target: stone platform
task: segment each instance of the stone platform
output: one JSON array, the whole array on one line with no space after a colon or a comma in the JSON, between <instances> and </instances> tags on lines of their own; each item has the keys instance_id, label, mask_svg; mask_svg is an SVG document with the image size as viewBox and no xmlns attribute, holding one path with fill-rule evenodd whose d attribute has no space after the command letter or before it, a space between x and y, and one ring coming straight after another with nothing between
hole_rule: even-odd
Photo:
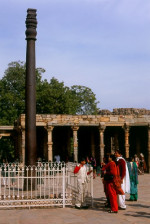
<instances>
[{"instance_id":1,"label":"stone platform","mask_svg":"<svg viewBox=\"0 0 150 224\"><path fill-rule=\"evenodd\" d=\"M100 178L96 177L94 180L94 200L93 207L86 210L79 210L70 207L62 208L30 209L13 209L9 210L4 209L0 210L0 224L59 224L97 224L101 223L108 224L114 223L115 224L124 224L128 223L133 224L150 223L150 174L139 175L139 198L137 202L132 202L128 201L130 195L126 195L126 201L127 209L123 211L124 210L119 210L118 214L111 214L106 211L108 210L104 208L105 198L103 191L103 187Z\"/></svg>"}]
</instances>

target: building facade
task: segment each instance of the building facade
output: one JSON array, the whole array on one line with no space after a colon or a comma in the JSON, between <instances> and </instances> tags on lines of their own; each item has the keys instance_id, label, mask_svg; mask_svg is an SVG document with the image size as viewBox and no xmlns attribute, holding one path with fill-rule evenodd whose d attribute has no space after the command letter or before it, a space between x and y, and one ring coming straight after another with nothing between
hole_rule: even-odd
<instances>
[{"instance_id":1,"label":"building facade","mask_svg":"<svg viewBox=\"0 0 150 224\"><path fill-rule=\"evenodd\" d=\"M66 161L70 160L77 161L81 157L92 156L96 157L97 163L100 163L106 153L113 153L116 149L120 149L125 158L143 153L147 164L148 170L150 173L150 114L145 114L148 112L141 113L133 111L129 113L125 110L120 112L113 110L116 112L101 111L99 115L76 115L36 114L37 153L37 157L43 158L46 161L53 161L55 155L60 155L62 161ZM0 137L13 135L16 153L16 156L24 165L25 161L25 116L23 113L15 123L14 127L9 127L9 130L3 129L4 125L0 130Z\"/></svg>"}]
</instances>

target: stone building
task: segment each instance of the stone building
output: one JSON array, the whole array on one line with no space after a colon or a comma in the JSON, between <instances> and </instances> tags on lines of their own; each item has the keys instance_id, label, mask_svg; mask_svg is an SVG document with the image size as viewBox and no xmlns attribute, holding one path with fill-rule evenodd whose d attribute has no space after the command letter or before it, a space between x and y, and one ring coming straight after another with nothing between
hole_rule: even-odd
<instances>
[{"instance_id":1,"label":"stone building","mask_svg":"<svg viewBox=\"0 0 150 224\"><path fill-rule=\"evenodd\" d=\"M99 112L99 115L72 115L38 114L36 115L37 145L37 156L43 158L47 161L53 161L54 155L59 154L61 158L61 160L66 161L73 158L75 162L82 156L92 156L96 157L98 164L107 152L114 152L115 149L120 149L123 155L127 158L135 154L139 155L142 151L144 155L148 166L148 170L150 173L150 110L140 109L126 108L128 109L114 109L113 112L103 110ZM23 113L15 123L14 127L5 128L5 130L1 126L0 132L0 136L7 135L13 135L14 141L15 143L16 155L23 164L25 161L25 116Z\"/></svg>"}]
</instances>

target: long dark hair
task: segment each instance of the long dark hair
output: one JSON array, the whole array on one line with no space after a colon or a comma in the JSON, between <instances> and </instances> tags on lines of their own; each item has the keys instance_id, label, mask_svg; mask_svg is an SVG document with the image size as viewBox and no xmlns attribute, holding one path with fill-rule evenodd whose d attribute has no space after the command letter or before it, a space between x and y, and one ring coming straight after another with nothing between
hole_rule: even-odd
<instances>
[{"instance_id":1,"label":"long dark hair","mask_svg":"<svg viewBox=\"0 0 150 224\"><path fill-rule=\"evenodd\" d=\"M107 153L105 157L106 164L107 163L110 161L107 159L112 158L112 161L116 161L116 158L114 154Z\"/></svg>"}]
</instances>

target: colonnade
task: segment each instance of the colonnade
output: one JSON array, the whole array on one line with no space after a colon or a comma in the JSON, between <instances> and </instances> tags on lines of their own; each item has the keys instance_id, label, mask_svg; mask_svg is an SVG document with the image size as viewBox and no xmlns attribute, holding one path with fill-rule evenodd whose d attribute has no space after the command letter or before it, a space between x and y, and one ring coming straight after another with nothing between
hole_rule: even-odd
<instances>
[{"instance_id":1,"label":"colonnade","mask_svg":"<svg viewBox=\"0 0 150 224\"><path fill-rule=\"evenodd\" d=\"M99 134L100 143L99 141L100 159L101 163L102 162L104 157L105 144L104 143L104 134L106 126L105 125L102 121L98 126ZM53 159L53 148L52 133L54 126L48 126L46 127L48 138L48 143L47 141L48 149L48 161L52 161ZM76 125L71 127L73 132L73 139L74 157L74 161L78 161L78 131L80 127ZM125 125L124 127L125 133L125 153L127 159L129 156L129 126Z\"/></svg>"},{"instance_id":2,"label":"colonnade","mask_svg":"<svg viewBox=\"0 0 150 224\"><path fill-rule=\"evenodd\" d=\"M101 163L102 161L104 156L105 150L104 138L106 126L104 122L100 122L98 127L99 133L99 152L100 157L99 159ZM48 125L44 128L47 130L47 143L48 157L48 161L53 161L53 130L55 127L56 126ZM74 161L78 161L78 131L80 127L79 125L75 125L71 127L71 128L73 132L73 141L74 157ZM130 153L129 152L130 145L129 143L130 129L130 125L126 123L121 127L124 129L124 133L125 151L125 157L128 158ZM24 165L25 161L25 129L22 128L20 134L21 132L21 153L20 157ZM148 124L148 142L147 146L148 154L148 160L147 158L148 164L148 170L150 173L150 124Z\"/></svg>"}]
</instances>

